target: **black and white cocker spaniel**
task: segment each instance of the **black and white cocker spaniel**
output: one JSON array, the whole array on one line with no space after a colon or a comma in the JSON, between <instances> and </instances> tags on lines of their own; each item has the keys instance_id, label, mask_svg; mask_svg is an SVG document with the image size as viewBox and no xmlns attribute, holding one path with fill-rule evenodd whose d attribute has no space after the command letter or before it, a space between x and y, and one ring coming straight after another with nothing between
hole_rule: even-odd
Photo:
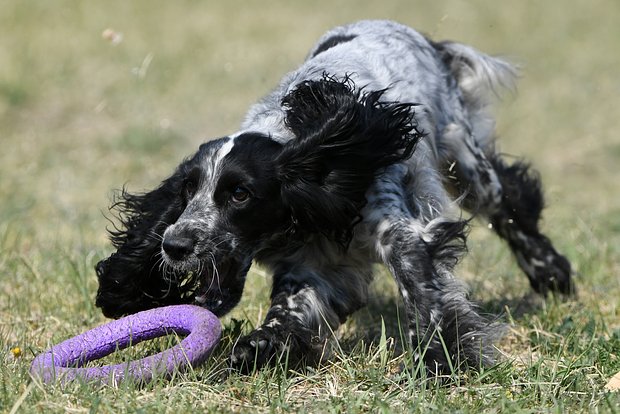
<instances>
[{"instance_id":1,"label":"black and white cocker spaniel","mask_svg":"<svg viewBox=\"0 0 620 414\"><path fill-rule=\"evenodd\" d=\"M571 266L538 228L543 202L540 180L523 162L506 163L494 149L494 122L487 109L496 91L513 82L515 70L506 62L456 42L433 42L410 28L388 21L364 21L332 30L321 38L301 67L285 76L275 90L250 108L239 132L205 143L153 191L140 194L121 193L114 204L123 226L110 234L116 252L96 266L99 283L96 304L111 318L166 304L195 303L223 316L239 303L251 262L258 262L273 272L271 306L262 325L235 343L230 364L241 369L263 366L281 352L311 364L320 359L331 334L354 312L366 303L374 263L384 263L394 276L407 312L406 332L415 353L433 373L452 367L479 367L493 362L492 343L498 327L478 313L452 272L465 248L467 221L462 219L461 207L488 221L496 233L507 242L535 292L572 292Z\"/></svg>"}]
</instances>

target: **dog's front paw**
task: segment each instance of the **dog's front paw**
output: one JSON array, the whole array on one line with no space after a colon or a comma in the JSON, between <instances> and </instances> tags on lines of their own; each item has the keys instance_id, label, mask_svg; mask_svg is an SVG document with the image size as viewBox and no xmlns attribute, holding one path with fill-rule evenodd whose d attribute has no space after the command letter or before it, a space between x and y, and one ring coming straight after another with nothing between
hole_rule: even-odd
<instances>
[{"instance_id":1,"label":"dog's front paw","mask_svg":"<svg viewBox=\"0 0 620 414\"><path fill-rule=\"evenodd\" d=\"M241 372L248 373L274 362L280 352L286 350L286 338L282 338L277 332L268 327L262 327L255 330L248 335L240 338L234 346L232 352L230 359L230 363L231 367Z\"/></svg>"}]
</instances>

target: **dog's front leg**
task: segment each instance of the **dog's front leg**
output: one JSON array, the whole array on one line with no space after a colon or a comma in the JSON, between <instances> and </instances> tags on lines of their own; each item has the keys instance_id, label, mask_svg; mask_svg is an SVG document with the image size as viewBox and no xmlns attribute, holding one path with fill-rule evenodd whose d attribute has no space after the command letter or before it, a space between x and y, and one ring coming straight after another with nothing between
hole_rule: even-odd
<instances>
[{"instance_id":1,"label":"dog's front leg","mask_svg":"<svg viewBox=\"0 0 620 414\"><path fill-rule=\"evenodd\" d=\"M407 318L407 336L413 348L414 358L422 360L428 371L432 373L449 373L469 367L474 369L493 363L493 354L492 345L494 337L498 334L498 326L488 321L478 313L475 306L468 300L463 286L455 277L452 272L460 254L464 248L464 238L465 222L445 220L432 222L425 225L412 218L397 221L387 227L381 238L386 263L397 281L406 310Z\"/></svg>"},{"instance_id":2,"label":"dog's front leg","mask_svg":"<svg viewBox=\"0 0 620 414\"><path fill-rule=\"evenodd\" d=\"M277 270L274 275L271 305L263 324L248 335L239 339L233 348L231 359L231 366L243 372L251 371L271 363L292 366L302 363L312 365L322 360L328 353L327 345L330 337L347 316L365 304L367 297L367 287L371 277L370 265L360 272L359 266L342 265L322 268L320 272L301 266L287 266L283 269Z\"/></svg>"},{"instance_id":3,"label":"dog's front leg","mask_svg":"<svg viewBox=\"0 0 620 414\"><path fill-rule=\"evenodd\" d=\"M407 315L406 335L412 346L415 358L420 359L430 372L446 372L467 366L474 368L492 363L492 343L497 327L481 316L466 296L465 290L453 274L453 269L465 248L466 222L452 219L442 214L442 203L433 201L443 199L443 188L439 182L433 183L437 178L431 168L415 168L415 174L410 174L401 166L393 166L381 176L367 194L368 203L363 213L367 231L374 239L374 250L392 273L398 285Z\"/></svg>"}]
</instances>

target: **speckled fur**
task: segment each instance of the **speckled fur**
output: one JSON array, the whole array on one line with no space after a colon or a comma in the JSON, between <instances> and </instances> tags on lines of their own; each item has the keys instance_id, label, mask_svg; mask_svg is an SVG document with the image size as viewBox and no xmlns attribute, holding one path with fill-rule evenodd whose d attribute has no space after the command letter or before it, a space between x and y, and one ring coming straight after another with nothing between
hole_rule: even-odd
<instances>
[{"instance_id":1,"label":"speckled fur","mask_svg":"<svg viewBox=\"0 0 620 414\"><path fill-rule=\"evenodd\" d=\"M524 164L506 165L494 151L494 122L487 109L502 86L513 87L515 69L505 61L485 55L468 46L453 42L433 42L410 28L390 21L363 21L327 32L310 52L306 61L296 70L286 75L274 91L250 108L240 131L208 147L211 159L202 161L211 166L203 177L199 196L201 201L192 201L166 229L164 237L194 226L207 238L218 213L211 203L219 169L215 160L222 159L239 138L261 135L285 147L298 138L287 119L291 112L283 103L303 82L345 78L360 93L383 91L382 101L414 104L415 125L424 134L411 157L377 170L358 212L360 216L347 243L330 238L323 229L307 232L303 238L289 237L289 228L263 238L250 249L241 249L243 234L222 235L223 246L210 248L215 273L219 256L246 255L233 270L242 289L249 260L256 260L273 271L272 305L262 326L236 342L231 358L232 366L246 370L268 363L284 351L292 361L316 362L326 355L326 343L338 326L367 301L373 263L384 263L394 275L407 311L407 332L417 358L421 358L430 372L443 372L451 368L477 367L494 363L492 345L499 328L480 314L466 296L464 287L453 275L454 268L464 251L468 223L462 220L461 207L490 221L499 235L507 241L536 291L544 293L549 291L572 292L570 264L537 229L543 202L538 179ZM115 315L114 290L107 281L106 266L115 265L104 261L99 272L102 285L99 304ZM173 268L184 268L162 252L163 262ZM210 290L196 296L203 306ZM238 296L223 308L235 306ZM541 204L531 209L528 202Z\"/></svg>"}]
</instances>

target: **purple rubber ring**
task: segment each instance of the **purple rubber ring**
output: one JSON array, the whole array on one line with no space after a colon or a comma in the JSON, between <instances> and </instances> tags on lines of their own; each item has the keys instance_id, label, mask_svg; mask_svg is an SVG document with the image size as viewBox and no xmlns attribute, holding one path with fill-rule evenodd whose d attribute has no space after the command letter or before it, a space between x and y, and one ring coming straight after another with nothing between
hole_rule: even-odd
<instances>
[{"instance_id":1,"label":"purple rubber ring","mask_svg":"<svg viewBox=\"0 0 620 414\"><path fill-rule=\"evenodd\" d=\"M40 378L45 383L50 383L58 380L65 383L75 380L107 382L112 381L117 383L127 379L146 384L155 377L171 375L174 370L184 371L190 367L196 367L205 361L219 340L221 333L221 326L217 317L206 309L192 305L174 305L140 312L105 324L62 342L36 357L32 363L30 371L33 376ZM143 341L163 336L172 332L182 335L189 335L177 345L157 354L126 363L88 368L82 367L86 362L93 361Z\"/></svg>"}]
</instances>

